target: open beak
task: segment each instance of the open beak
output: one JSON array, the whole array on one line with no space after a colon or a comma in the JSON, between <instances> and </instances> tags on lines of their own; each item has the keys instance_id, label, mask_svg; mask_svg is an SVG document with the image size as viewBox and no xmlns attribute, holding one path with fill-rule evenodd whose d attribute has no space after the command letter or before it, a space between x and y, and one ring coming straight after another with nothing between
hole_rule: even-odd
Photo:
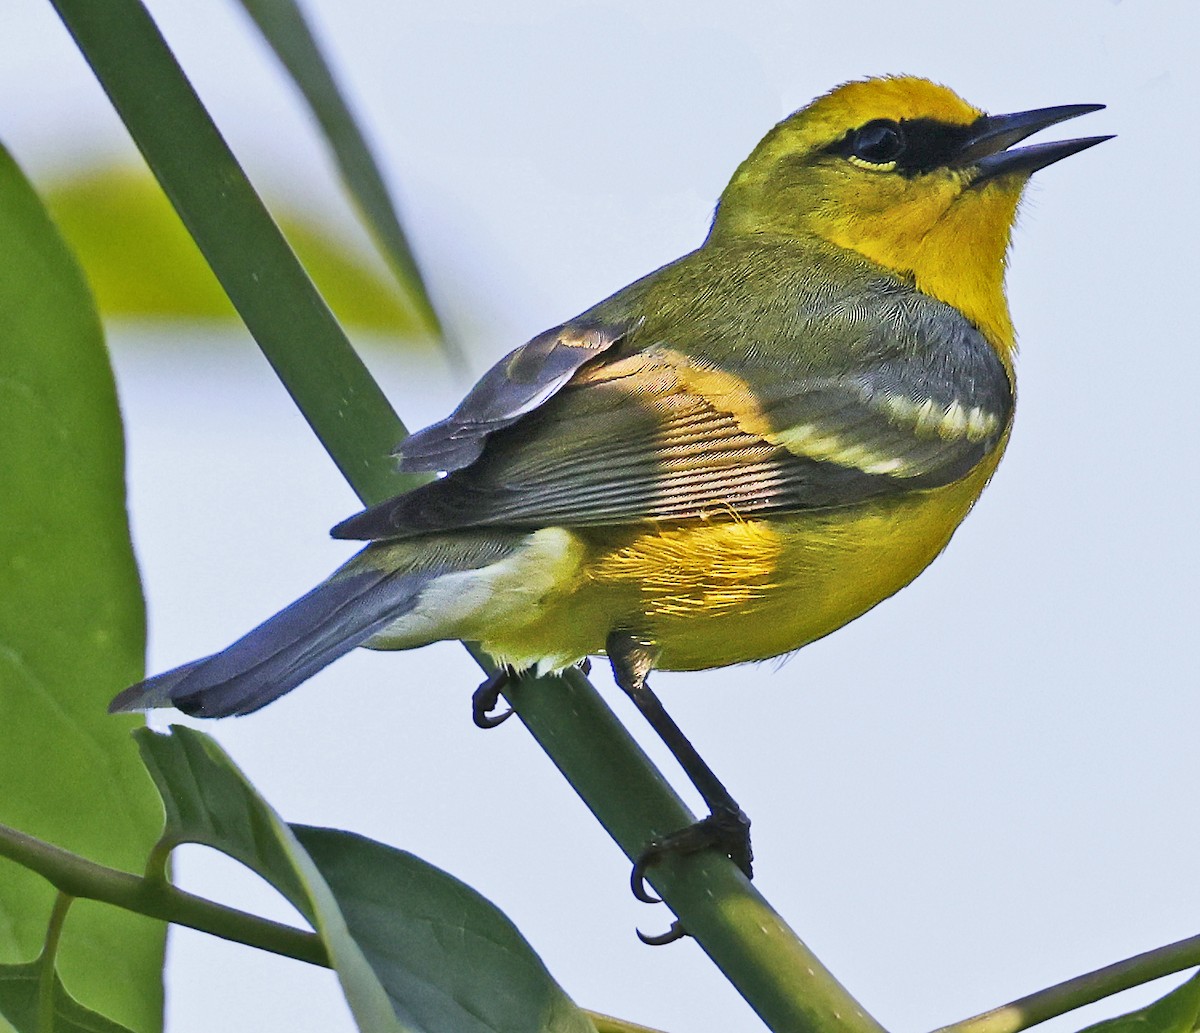
<instances>
[{"instance_id":1,"label":"open beak","mask_svg":"<svg viewBox=\"0 0 1200 1033\"><path fill-rule=\"evenodd\" d=\"M1050 142L1012 149L1013 145L1043 129L1063 121L1103 109L1103 103L1059 106L1010 114L981 116L971 127L971 134L962 147L955 163L961 167L972 166L978 171L971 185L976 186L995 178L1011 174L1028 175L1053 163L1112 138L1111 135Z\"/></svg>"}]
</instances>

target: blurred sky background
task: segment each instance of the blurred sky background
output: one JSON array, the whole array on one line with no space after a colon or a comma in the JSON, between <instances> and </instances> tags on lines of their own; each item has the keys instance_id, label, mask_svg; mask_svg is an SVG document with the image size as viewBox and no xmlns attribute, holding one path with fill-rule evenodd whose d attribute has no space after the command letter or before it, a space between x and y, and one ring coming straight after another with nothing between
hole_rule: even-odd
<instances>
[{"instance_id":1,"label":"blurred sky background","mask_svg":"<svg viewBox=\"0 0 1200 1033\"><path fill-rule=\"evenodd\" d=\"M891 1030L929 1029L1126 956L1200 931L1195 584L1197 580L1196 400L1197 188L1200 8L1193 0L955 3L398 3L310 0L304 6L384 166L438 305L479 374L504 352L700 242L725 180L772 123L841 80L891 71L928 75L992 112L1101 101L1110 108L1038 138L1117 133L1118 139L1039 173L1020 217L1008 283L1021 349L1016 433L997 477L944 556L906 592L787 662L654 680L667 706L754 820L757 885L846 986ZM354 654L255 717L206 724L287 820L348 828L410 850L472 884L509 914L579 1004L678 1033L734 1033L763 1027L692 942L648 949L632 930L662 931L670 916L629 896L628 864L516 721L485 735L469 722L469 696L480 675L453 643L403 655ZM152 672L220 648L323 577L349 553L325 533L357 503L244 333L161 324L116 326L111 339L128 429L131 516L150 612ZM362 240L303 105L239 7L228 0L154 0L150 9L256 185L269 197L307 208L353 243ZM39 184L95 163L136 160L132 144L47 2L6 0L0 43L0 138ZM347 1031L353 1026L331 974L178 929L170 945L168 1030ZM444 416L468 383L395 342L371 339L367 358L410 427ZM288 913L258 881L195 847L179 867L184 887L278 917ZM1166 992L1169 980L1056 1023L1068 1030ZM598 663L595 681L655 758L664 756Z\"/></svg>"}]
</instances>

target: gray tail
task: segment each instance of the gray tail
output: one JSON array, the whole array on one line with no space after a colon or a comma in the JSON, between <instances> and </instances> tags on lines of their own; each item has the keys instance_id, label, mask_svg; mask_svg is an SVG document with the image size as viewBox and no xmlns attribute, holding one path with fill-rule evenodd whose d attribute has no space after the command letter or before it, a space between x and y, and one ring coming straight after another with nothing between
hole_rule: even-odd
<instances>
[{"instance_id":1,"label":"gray tail","mask_svg":"<svg viewBox=\"0 0 1200 1033\"><path fill-rule=\"evenodd\" d=\"M494 540L486 543L461 542L465 548L429 549L432 554L419 555L421 543L406 543L407 547L370 546L320 585L221 652L148 679L121 692L109 706L110 713L173 706L194 717L219 717L249 714L274 701L353 648L362 645L411 608L428 583L446 572L482 566L502 552L507 543Z\"/></svg>"}]
</instances>

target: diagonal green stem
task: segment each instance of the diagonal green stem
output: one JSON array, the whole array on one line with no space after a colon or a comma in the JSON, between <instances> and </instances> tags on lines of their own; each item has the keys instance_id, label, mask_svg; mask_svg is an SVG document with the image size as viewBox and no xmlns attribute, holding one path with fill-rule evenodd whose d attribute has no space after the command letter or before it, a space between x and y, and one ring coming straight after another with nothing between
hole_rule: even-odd
<instances>
[{"instance_id":1,"label":"diagonal green stem","mask_svg":"<svg viewBox=\"0 0 1200 1033\"><path fill-rule=\"evenodd\" d=\"M1040 1023L1133 987L1200 965L1200 934L1132 957L1062 982L976 1016L941 1028L934 1033L1017 1033Z\"/></svg>"},{"instance_id":2,"label":"diagonal green stem","mask_svg":"<svg viewBox=\"0 0 1200 1033\"><path fill-rule=\"evenodd\" d=\"M250 330L340 469L365 502L378 501L405 488L407 482L394 473L386 456L403 433L402 426L292 254L138 0L52 0L151 167ZM652 881L674 912L773 1031L877 1033L880 1029L728 860L717 857L695 856L656 866ZM588 806L631 858L651 839L689 823L693 817L583 676L574 672L565 679L523 680L509 696L522 719Z\"/></svg>"}]
</instances>

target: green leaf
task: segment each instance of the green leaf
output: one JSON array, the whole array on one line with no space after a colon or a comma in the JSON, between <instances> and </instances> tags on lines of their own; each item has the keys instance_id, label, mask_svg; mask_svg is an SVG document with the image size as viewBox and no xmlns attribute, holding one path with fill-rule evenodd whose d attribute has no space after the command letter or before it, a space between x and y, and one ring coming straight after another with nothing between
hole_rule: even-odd
<instances>
[{"instance_id":1,"label":"green leaf","mask_svg":"<svg viewBox=\"0 0 1200 1033\"><path fill-rule=\"evenodd\" d=\"M236 859L265 878L303 914L323 940L359 1029L373 1033L410 1033L413 1028L399 1022L380 983L347 930L335 899L315 866L284 821L270 807L217 744L205 734L175 725L168 736L144 728L135 733L144 761L161 794L167 810L167 824L162 846L190 842L210 846Z\"/></svg>"},{"instance_id":2,"label":"green leaf","mask_svg":"<svg viewBox=\"0 0 1200 1033\"><path fill-rule=\"evenodd\" d=\"M594 1028L551 979L540 960L508 920L497 909L464 884L412 856L347 832L289 826L270 808L213 740L191 729L175 726L169 736L143 729L136 733L147 766L163 796L168 815L164 846L193 842L208 845L244 863L276 887L310 922L324 944L361 1030L417 1033L514 1033L539 1030L557 1033L594 1033Z\"/></svg>"},{"instance_id":3,"label":"green leaf","mask_svg":"<svg viewBox=\"0 0 1200 1033\"><path fill-rule=\"evenodd\" d=\"M139 718L107 716L106 704L112 693L143 675L144 611L125 513L123 441L114 385L99 321L81 273L31 187L6 151L0 152L0 523L0 821L112 867L138 872L161 827L161 807L127 734ZM141 1033L161 1029L163 926L158 922L86 901L73 909L57 955L65 983L85 1005ZM0 860L0 962L26 962L39 953L56 893L47 882L10 862Z\"/></svg>"},{"instance_id":4,"label":"green leaf","mask_svg":"<svg viewBox=\"0 0 1200 1033\"><path fill-rule=\"evenodd\" d=\"M155 180L145 170L111 167L86 170L50 184L45 189L46 205L83 266L102 312L107 316L233 319L238 315L199 250ZM278 218L289 240L338 317L346 324L417 339L428 335L425 317L399 296L393 284L380 276L375 264L340 241L310 217L283 211Z\"/></svg>"},{"instance_id":5,"label":"green leaf","mask_svg":"<svg viewBox=\"0 0 1200 1033\"><path fill-rule=\"evenodd\" d=\"M375 159L326 62L298 5L292 0L241 0L242 4L301 91L333 153L347 189L414 308L419 312L431 332L441 334L441 328L410 246Z\"/></svg>"},{"instance_id":6,"label":"green leaf","mask_svg":"<svg viewBox=\"0 0 1200 1033\"><path fill-rule=\"evenodd\" d=\"M1125 1015L1103 1021L1087 1028L1083 1033L1192 1033L1200 1027L1200 972L1165 996L1146 1007Z\"/></svg>"},{"instance_id":7,"label":"green leaf","mask_svg":"<svg viewBox=\"0 0 1200 1033\"><path fill-rule=\"evenodd\" d=\"M122 1026L83 1006L67 992L56 972L46 970L46 965L40 960L20 965L0 965L0 1013L18 1033L42 1033L44 1027L39 1023L43 978L52 979L53 1033L130 1033L128 1027Z\"/></svg>"},{"instance_id":8,"label":"green leaf","mask_svg":"<svg viewBox=\"0 0 1200 1033\"><path fill-rule=\"evenodd\" d=\"M312 857L337 899L349 929L389 994L397 1013L416 1028L434 1033L518 1033L535 1030L559 1033L595 1033L595 1027L556 984L535 952L503 913L469 886L410 854L351 833L293 825L296 836Z\"/></svg>"}]
</instances>

